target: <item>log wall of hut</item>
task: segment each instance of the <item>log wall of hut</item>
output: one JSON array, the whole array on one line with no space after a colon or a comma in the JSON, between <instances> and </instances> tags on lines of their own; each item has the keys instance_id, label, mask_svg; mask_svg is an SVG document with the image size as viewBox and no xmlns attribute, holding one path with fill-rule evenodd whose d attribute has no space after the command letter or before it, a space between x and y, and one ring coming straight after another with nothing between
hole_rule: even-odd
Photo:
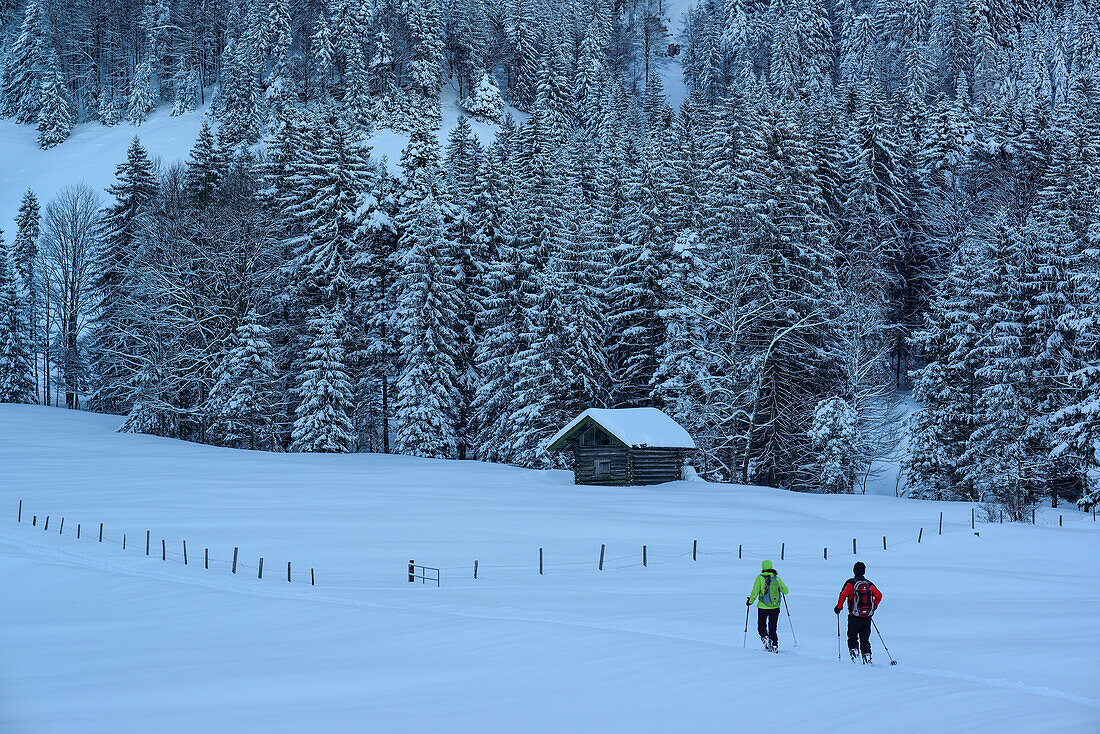
<instances>
[{"instance_id":1,"label":"log wall of hut","mask_svg":"<svg viewBox=\"0 0 1100 734\"><path fill-rule=\"evenodd\" d=\"M631 484L642 485L655 484L680 480L682 476L682 467L686 451L679 449L654 449L634 448L629 450L629 463L628 474Z\"/></svg>"},{"instance_id":2,"label":"log wall of hut","mask_svg":"<svg viewBox=\"0 0 1100 734\"><path fill-rule=\"evenodd\" d=\"M574 463L573 467L576 484L629 485L630 461L627 448L621 445L593 446L578 445L573 448L574 456Z\"/></svg>"}]
</instances>

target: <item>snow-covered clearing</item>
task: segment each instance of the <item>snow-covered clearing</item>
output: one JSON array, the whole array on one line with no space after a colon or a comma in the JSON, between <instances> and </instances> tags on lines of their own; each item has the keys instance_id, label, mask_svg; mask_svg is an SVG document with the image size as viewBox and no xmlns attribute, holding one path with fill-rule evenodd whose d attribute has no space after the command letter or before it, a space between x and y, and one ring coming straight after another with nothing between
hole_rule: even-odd
<instances>
[{"instance_id":1,"label":"snow-covered clearing","mask_svg":"<svg viewBox=\"0 0 1100 734\"><path fill-rule=\"evenodd\" d=\"M28 188L36 192L43 207L65 186L84 183L103 196L106 188L114 183L116 166L125 160L127 148L136 136L152 157L166 165L186 160L204 121L217 125L207 114L209 105L191 113L173 117L167 104L152 112L144 124L137 126L124 122L109 127L95 121L77 125L65 143L49 150L38 148L36 127L18 123L9 118L0 118L0 226L1 230L14 232L14 221L22 197ZM399 172L400 155L408 140L407 134L381 128L368 140L375 161L385 159L390 170L395 173ZM466 112L459 103L456 87L449 83L442 90L440 140L445 145L447 136ZM491 143L499 126L470 119L470 126L483 144ZM525 119L527 114L508 108L518 120Z\"/></svg>"},{"instance_id":2,"label":"snow-covered clearing","mask_svg":"<svg viewBox=\"0 0 1100 734\"><path fill-rule=\"evenodd\" d=\"M332 456L249 453L113 432L118 419L50 408L4 405L0 407L0 569L5 589L0 641L0 732L607 731L741 731L772 717L788 732L834 731L851 726L859 709L883 731L1096 732L1100 726L1098 523L1073 509L1039 511L1038 526L979 525L980 538L970 532L968 504L925 503L870 496L821 496L687 482L644 488L573 487L568 473L377 455ZM900 665L891 669L875 637L875 667L838 664L834 598L852 566L852 537L886 599L875 619ZM790 610L800 646L794 650L787 619L781 619L782 655L764 654L750 629L748 650L742 650L745 596L764 557L773 559L790 590ZM405 581L408 559L442 568L442 588ZM238 575L228 569L234 546L241 548ZM608 546L604 572L596 569L601 542ZM545 576L538 575L538 547L544 548ZM286 582L286 561L294 561L295 582ZM145 555L145 530L152 530L151 556ZM203 568L203 548L211 548L211 569ZM940 510L946 518L942 537L935 533ZM691 561L692 540L699 540L699 560ZM160 560L161 538L172 555ZM189 566L179 557L187 539Z\"/></svg>"},{"instance_id":3,"label":"snow-covered clearing","mask_svg":"<svg viewBox=\"0 0 1100 734\"><path fill-rule=\"evenodd\" d=\"M22 197L28 188L34 191L44 207L65 186L84 183L105 197L104 189L114 182L116 166L125 160L127 148L135 137L139 137L152 158L159 158L166 164L186 158L197 137L203 121L208 119L205 107L195 112L173 117L167 104L152 113L143 125L137 126L124 122L114 126L105 126L96 121L77 125L64 143L49 150L39 149L37 142L37 131L34 125L17 124L12 118L0 118L0 209L0 229L14 233L14 221Z\"/></svg>"}]
</instances>

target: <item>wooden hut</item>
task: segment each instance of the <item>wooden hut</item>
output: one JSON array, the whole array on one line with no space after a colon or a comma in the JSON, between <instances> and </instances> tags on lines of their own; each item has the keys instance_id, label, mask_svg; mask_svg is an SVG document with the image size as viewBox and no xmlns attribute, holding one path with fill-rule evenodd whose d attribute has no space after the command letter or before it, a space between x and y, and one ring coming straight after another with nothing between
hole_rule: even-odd
<instances>
[{"instance_id":1,"label":"wooden hut","mask_svg":"<svg viewBox=\"0 0 1100 734\"><path fill-rule=\"evenodd\" d=\"M587 409L551 438L549 449L573 452L574 481L578 484L607 485L646 485L681 480L684 460L695 448L694 441L683 427L657 408L629 408L625 409Z\"/></svg>"}]
</instances>

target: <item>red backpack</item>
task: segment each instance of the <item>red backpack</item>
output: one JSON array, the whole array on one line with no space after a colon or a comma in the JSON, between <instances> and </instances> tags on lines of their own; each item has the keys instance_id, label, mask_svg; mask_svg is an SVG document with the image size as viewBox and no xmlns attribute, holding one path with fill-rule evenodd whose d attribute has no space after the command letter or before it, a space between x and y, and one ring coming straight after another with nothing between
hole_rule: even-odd
<instances>
[{"instance_id":1,"label":"red backpack","mask_svg":"<svg viewBox=\"0 0 1100 734\"><path fill-rule=\"evenodd\" d=\"M869 617L873 615L874 609L874 600L873 593L874 585L869 581L865 579L853 580L853 591L852 596L849 602L851 614L856 617Z\"/></svg>"}]
</instances>

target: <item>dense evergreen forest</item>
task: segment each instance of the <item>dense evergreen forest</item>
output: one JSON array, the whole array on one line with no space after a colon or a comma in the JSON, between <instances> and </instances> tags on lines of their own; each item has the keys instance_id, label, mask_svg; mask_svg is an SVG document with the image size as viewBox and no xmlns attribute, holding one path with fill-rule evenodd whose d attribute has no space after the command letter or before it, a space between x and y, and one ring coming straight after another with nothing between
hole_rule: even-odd
<instances>
[{"instance_id":1,"label":"dense evergreen forest","mask_svg":"<svg viewBox=\"0 0 1100 734\"><path fill-rule=\"evenodd\" d=\"M657 405L687 426L701 448L692 462L707 478L812 491L857 492L907 432L904 469L911 497L993 499L1018 519L1038 501L1095 503L1100 396L1100 29L1096 0L704 0L674 26L660 0L105 0L5 0L0 6L4 43L0 112L37 127L42 147L61 144L76 122L139 123L158 105L186 115L212 95L212 115L185 164L160 164L135 140L106 193L74 185L43 206L29 190L0 264L0 400L51 403L127 415L125 429L249 449L338 452L378 451L556 467L545 440L584 407ZM483 145L466 121L440 132L443 87L455 90L469 116L500 125L492 143ZM398 167L372 156L370 135L384 126L410 135ZM687 98L670 104L658 72L683 69ZM906 423L901 399L910 388L919 406Z\"/></svg>"}]
</instances>

